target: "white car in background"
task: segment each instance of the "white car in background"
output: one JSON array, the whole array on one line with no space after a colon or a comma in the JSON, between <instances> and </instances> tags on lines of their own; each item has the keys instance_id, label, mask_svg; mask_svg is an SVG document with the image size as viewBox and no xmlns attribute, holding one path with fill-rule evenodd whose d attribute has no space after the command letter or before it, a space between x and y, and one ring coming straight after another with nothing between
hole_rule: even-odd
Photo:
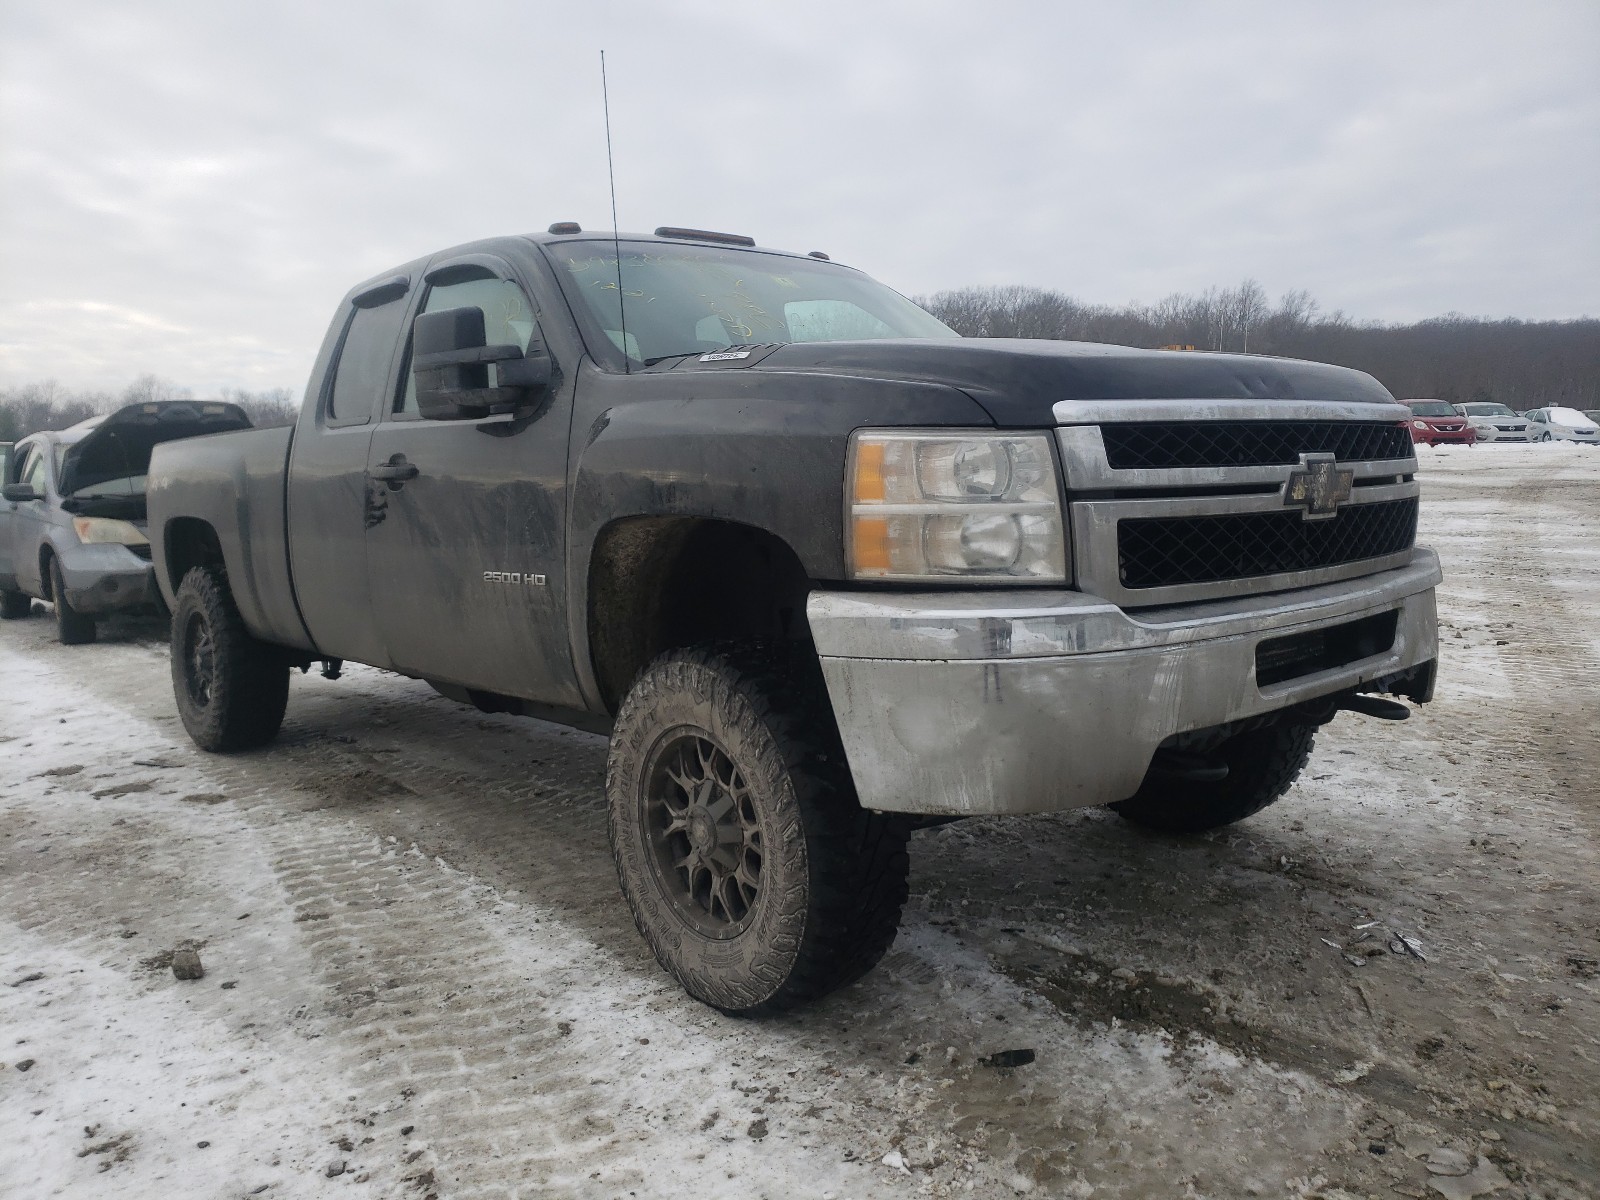
<instances>
[{"instance_id":1,"label":"white car in background","mask_svg":"<svg viewBox=\"0 0 1600 1200\"><path fill-rule=\"evenodd\" d=\"M1578 410L1566 407L1555 406L1533 410L1527 413L1530 431L1538 441L1564 440L1588 444L1600 444L1600 425Z\"/></svg>"},{"instance_id":2,"label":"white car in background","mask_svg":"<svg viewBox=\"0 0 1600 1200\"><path fill-rule=\"evenodd\" d=\"M1529 421L1503 404L1487 402L1472 402L1454 405L1456 409L1476 431L1479 442L1530 442L1535 440L1535 434L1530 430Z\"/></svg>"}]
</instances>

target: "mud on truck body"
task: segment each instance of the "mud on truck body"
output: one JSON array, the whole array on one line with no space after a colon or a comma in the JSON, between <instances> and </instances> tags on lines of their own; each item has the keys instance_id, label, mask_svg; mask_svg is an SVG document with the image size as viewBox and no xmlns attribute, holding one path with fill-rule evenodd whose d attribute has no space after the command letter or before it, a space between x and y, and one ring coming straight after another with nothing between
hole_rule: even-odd
<instances>
[{"instance_id":1,"label":"mud on truck body","mask_svg":"<svg viewBox=\"0 0 1600 1200\"><path fill-rule=\"evenodd\" d=\"M824 258L758 249L747 239L675 229L617 240L559 225L547 234L482 241L414 261L351 290L332 319L297 425L159 447L150 468L150 532L161 587L173 609L173 687L185 726L200 746L224 752L268 743L284 716L291 668L353 660L417 677L459 701L609 733L608 824L623 893L657 958L695 997L731 1013L768 1013L819 997L865 974L892 943L907 892L908 836L917 825L977 814L1032 813L1104 804L1159 831L1200 831L1244 818L1280 797L1306 762L1316 729L1344 709L1397 718L1434 688L1436 556L1414 544L1419 499L1406 410L1366 374L1307 362L1054 342L963 339L886 287Z\"/></svg>"}]
</instances>

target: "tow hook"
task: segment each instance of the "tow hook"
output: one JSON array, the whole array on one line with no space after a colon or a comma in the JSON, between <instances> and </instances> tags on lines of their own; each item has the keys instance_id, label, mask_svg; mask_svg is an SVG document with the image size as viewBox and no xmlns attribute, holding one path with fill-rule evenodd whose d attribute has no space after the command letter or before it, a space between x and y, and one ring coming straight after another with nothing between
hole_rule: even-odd
<instances>
[{"instance_id":1,"label":"tow hook","mask_svg":"<svg viewBox=\"0 0 1600 1200\"><path fill-rule=\"evenodd\" d=\"M1366 694L1351 694L1341 699L1338 706L1342 710L1352 711L1387 721L1403 721L1409 719L1411 712L1409 708L1400 702Z\"/></svg>"},{"instance_id":2,"label":"tow hook","mask_svg":"<svg viewBox=\"0 0 1600 1200\"><path fill-rule=\"evenodd\" d=\"M323 678L331 681L340 679L342 671L343 660L336 658L322 659L321 674Z\"/></svg>"}]
</instances>

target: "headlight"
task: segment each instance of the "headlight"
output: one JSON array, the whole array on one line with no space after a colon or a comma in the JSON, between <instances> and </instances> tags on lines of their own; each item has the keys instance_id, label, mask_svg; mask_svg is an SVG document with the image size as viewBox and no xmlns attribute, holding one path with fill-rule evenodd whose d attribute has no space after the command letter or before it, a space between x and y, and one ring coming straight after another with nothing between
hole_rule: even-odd
<instances>
[{"instance_id":1,"label":"headlight","mask_svg":"<svg viewBox=\"0 0 1600 1200\"><path fill-rule=\"evenodd\" d=\"M1418 420L1413 420L1412 425L1416 428L1422 430L1427 430L1428 426L1424 421Z\"/></svg>"},{"instance_id":2,"label":"headlight","mask_svg":"<svg viewBox=\"0 0 1600 1200\"><path fill-rule=\"evenodd\" d=\"M127 521L103 518L75 517L72 525L80 541L85 544L107 544L140 545L148 544L148 539L136 526Z\"/></svg>"},{"instance_id":3,"label":"headlight","mask_svg":"<svg viewBox=\"0 0 1600 1200\"><path fill-rule=\"evenodd\" d=\"M847 565L854 579L925 580L933 577L1016 582L1066 582L1066 550L1061 507L1048 434L998 435L858 431L852 438L846 481Z\"/></svg>"}]
</instances>

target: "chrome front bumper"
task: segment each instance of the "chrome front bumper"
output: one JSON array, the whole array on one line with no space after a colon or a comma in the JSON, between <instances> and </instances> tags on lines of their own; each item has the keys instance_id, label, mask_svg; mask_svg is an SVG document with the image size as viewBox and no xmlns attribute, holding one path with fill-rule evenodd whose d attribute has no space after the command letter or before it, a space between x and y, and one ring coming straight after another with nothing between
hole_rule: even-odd
<instances>
[{"instance_id":1,"label":"chrome front bumper","mask_svg":"<svg viewBox=\"0 0 1600 1200\"><path fill-rule=\"evenodd\" d=\"M944 815L1039 812L1097 805L1126 798L1138 788L1160 743L1170 736L1259 715L1366 684L1437 658L1434 588L1442 579L1435 553L1418 548L1402 566L1355 580L1261 596L1126 612L1107 601L1078 592L812 593L806 611L854 780L863 805L875 810ZM1394 610L1399 614L1390 651L1266 688L1255 682L1256 649L1259 642Z\"/></svg>"}]
</instances>

